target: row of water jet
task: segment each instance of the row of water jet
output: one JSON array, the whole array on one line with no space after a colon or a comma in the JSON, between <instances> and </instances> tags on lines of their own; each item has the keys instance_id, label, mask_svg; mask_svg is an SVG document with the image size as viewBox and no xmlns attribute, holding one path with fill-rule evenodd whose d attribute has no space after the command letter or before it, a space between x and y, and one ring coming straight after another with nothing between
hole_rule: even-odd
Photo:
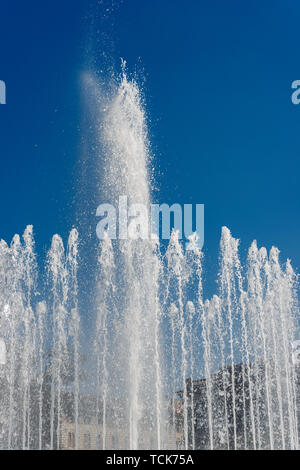
<instances>
[{"instance_id":1,"label":"row of water jet","mask_svg":"<svg viewBox=\"0 0 300 470\"><path fill-rule=\"evenodd\" d=\"M102 447L145 448L255 448L294 448L298 447L296 390L297 372L292 360L293 346L297 332L296 324L298 312L295 290L296 277L289 263L283 268L279 263L279 251L273 247L268 255L265 249L258 250L254 241L250 249L246 266L241 266L238 250L239 243L225 227L222 231L218 291L210 300L204 300L202 281L203 253L199 250L196 235L190 236L189 249L185 250L177 232L173 232L167 249L163 256L158 244L150 239L149 221L146 216L142 221L140 232L134 232L129 222L127 236L123 236L124 220L120 218L115 240L110 240L117 226L109 227L105 238L100 242L96 334L94 350L97 369L97 414L103 430ZM99 122L96 132L101 150L97 155L103 172L102 191L104 202L112 204L120 214L119 198L127 197L128 206L141 204L150 209L149 145L144 107L136 81L127 79L124 63L120 80L111 87L111 96L101 100L101 86L91 79L94 96L98 96ZM140 214L130 212L129 216L136 217ZM147 226L147 237L143 237Z\"/></svg>"},{"instance_id":2,"label":"row of water jet","mask_svg":"<svg viewBox=\"0 0 300 470\"><path fill-rule=\"evenodd\" d=\"M1 409L0 414L0 447L7 449L26 449L59 448L60 429L62 402L66 403L66 381L71 368L75 367L75 384L78 383L78 370L79 324L77 297L77 230L71 232L66 256L62 241L58 235L54 236L48 256L48 264L49 284L43 286L38 274L32 226L27 226L22 239L16 234L9 247L2 239L0 243L0 335L1 339L0 392ZM75 417L78 407L78 386L76 385L75 400ZM72 364L67 359L66 354L73 355ZM45 294L44 301L39 290L43 290Z\"/></svg>"},{"instance_id":3,"label":"row of water jet","mask_svg":"<svg viewBox=\"0 0 300 470\"><path fill-rule=\"evenodd\" d=\"M238 251L238 240L234 239L227 228L223 228L220 249L219 293L210 300L203 301L201 276L202 270L202 255L195 245L184 253L175 232L172 237L163 262L165 287L164 310L169 332L164 341L164 360L169 364L170 398L171 407L170 418L178 446L183 448L234 449L298 449L298 405L297 400L299 376L299 366L295 357L295 347L298 331L297 279L289 261L282 267L279 262L279 250L273 247L268 254L264 248L258 249L255 241L250 247L246 267L241 266Z\"/></svg>"},{"instance_id":4,"label":"row of water jet","mask_svg":"<svg viewBox=\"0 0 300 470\"><path fill-rule=\"evenodd\" d=\"M90 424L101 439L92 447L105 448L135 448L280 449L298 449L299 365L296 348L298 329L297 279L289 261L283 267L279 261L279 251L273 247L269 253L252 242L245 267L240 264L237 240L232 237L228 229L223 228L220 249L219 292L209 300L204 300L202 285L203 254L198 248L196 235L190 238L189 250L184 250L175 231L164 255L160 254L157 245L148 245L151 275L156 287L155 291L148 290L149 301L146 305L141 283L134 277L139 292L133 298L137 304L129 303L131 309L139 307L138 313L130 311L124 301L126 294L120 288L124 280L117 267L120 248L107 237L101 244L98 259L97 315L93 346L96 362L96 388L89 383L84 386L90 393L89 409L83 410L80 404L84 395L79 386L82 371L78 301L78 235L75 229L71 232L66 250L60 237L54 236L48 256L48 280L45 301L41 301L32 227L27 227L22 240L16 235L10 246L0 241L0 305L1 309L0 368L1 389L0 438L1 449L83 448L79 436L88 414ZM70 430L74 437L67 445L64 439ZM151 313L153 324L146 318ZM136 373L130 368L133 360ZM137 341L140 333L144 342Z\"/></svg>"},{"instance_id":5,"label":"row of water jet","mask_svg":"<svg viewBox=\"0 0 300 470\"><path fill-rule=\"evenodd\" d=\"M70 234L66 252L62 240L57 234L53 237L51 247L48 254L48 277L51 290L51 302L52 310L50 318L51 338L50 365L49 369L50 381L50 448L60 448L62 415L72 415L75 426L75 438L74 447L77 448L78 438L79 377L79 325L77 273L78 267L78 235L75 229ZM66 397L68 387L72 383L74 388L72 392L69 409Z\"/></svg>"},{"instance_id":6,"label":"row of water jet","mask_svg":"<svg viewBox=\"0 0 300 470\"><path fill-rule=\"evenodd\" d=\"M281 266L278 249L258 249L255 242L251 245L246 263L242 265L238 253L239 244L226 227L222 229L218 290L212 298L206 300L203 291L203 254L199 248L196 233L190 237L188 249L180 242L178 232L173 231L167 249L161 249L157 240L149 239L150 221L144 216L139 228L129 223L128 236L111 239L109 231L99 244L95 277L98 286L90 291L97 313L91 318L93 331L92 340L82 348L78 298L82 297L78 287L78 233L72 229L66 249L59 235L54 235L47 259L47 282L38 276L32 228L27 227L22 240L16 235L10 246L0 241L0 447L10 449L53 448L163 449L185 448L230 449L298 449L298 424L299 366L296 359L298 326L297 279L289 262ZM121 79L111 88L110 95L96 101L100 116L96 131L101 151L96 154L95 166L103 168L103 202L110 203L118 210L120 197L127 197L128 206L140 204L149 209L150 201L149 167L150 155L144 106L136 81L127 79L124 67ZM94 377L81 388L81 377L92 370ZM101 96L103 91L96 81L89 80L95 89L92 96ZM90 359L84 371L81 352L84 348ZM142 235L148 226L148 238ZM86 434L86 442L82 442L82 434Z\"/></svg>"}]
</instances>

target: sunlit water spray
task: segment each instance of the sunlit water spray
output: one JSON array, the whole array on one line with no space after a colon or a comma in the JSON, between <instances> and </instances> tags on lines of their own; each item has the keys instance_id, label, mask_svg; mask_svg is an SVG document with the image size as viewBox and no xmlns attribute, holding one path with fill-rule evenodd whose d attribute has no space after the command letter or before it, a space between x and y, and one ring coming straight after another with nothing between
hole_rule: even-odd
<instances>
[{"instance_id":1,"label":"sunlit water spray","mask_svg":"<svg viewBox=\"0 0 300 470\"><path fill-rule=\"evenodd\" d=\"M115 243L113 248L108 241L103 242L100 258L100 269L111 273L105 280L102 274L102 287L100 282L100 291L104 286L106 299L110 297L108 306L105 299L106 314L102 324L107 325L112 323L111 317L113 316L114 334L104 326L103 330L104 358L103 368L106 380L103 384L105 396L113 396L118 381L123 387L121 399L123 406L119 414L114 411L115 419L127 437L126 445L133 449L141 447L148 448L160 448L162 444L162 401L161 378L162 366L160 346L160 322L161 312L158 295L158 280L160 272L160 261L155 242L143 240L124 240ZM110 104L104 114L99 134L104 150L104 174L103 179L106 183L106 196L117 208L120 195L127 198L128 204L142 204L150 209L150 194L148 168L150 158L145 115L138 87L134 81L128 81L124 71L121 82ZM115 359L113 368L111 362L116 349L110 347L111 340L116 344L119 354L128 360L119 362ZM108 250L112 251L115 247L115 256L108 256ZM113 373L115 381L109 379ZM102 403L108 403L105 397Z\"/></svg>"},{"instance_id":2,"label":"sunlit water spray","mask_svg":"<svg viewBox=\"0 0 300 470\"><path fill-rule=\"evenodd\" d=\"M80 312L80 282L79 236L76 229L72 229L66 247L59 235L54 235L47 259L47 273L42 291L36 259L32 227L28 225L22 239L16 234L10 245L0 241L0 446L4 449L48 449L61 448L196 449L298 449L298 393L299 367L293 357L298 328L297 278L289 261L283 267L279 261L279 251L273 247L269 253L252 242L245 267L239 260L239 243L226 227L222 229L218 291L211 299L205 299L202 286L203 254L199 249L196 235L190 236L190 251L179 241L178 232L173 232L167 249L163 254L156 240L131 239L111 240L108 236L97 242L95 282L90 294L94 300L96 314L91 320L93 334L87 345L81 342L85 312ZM103 88L90 78L89 85L98 97L94 104L94 116L99 114L95 133L98 144L93 164L102 170L102 197L118 208L119 196L126 196L129 204L143 204L149 208L151 201L149 166L151 161L145 111L137 83L127 77L124 68L119 82L110 87L102 101ZM89 358L86 367L82 361L83 353ZM95 370L95 379L88 376L91 370Z\"/></svg>"}]
</instances>

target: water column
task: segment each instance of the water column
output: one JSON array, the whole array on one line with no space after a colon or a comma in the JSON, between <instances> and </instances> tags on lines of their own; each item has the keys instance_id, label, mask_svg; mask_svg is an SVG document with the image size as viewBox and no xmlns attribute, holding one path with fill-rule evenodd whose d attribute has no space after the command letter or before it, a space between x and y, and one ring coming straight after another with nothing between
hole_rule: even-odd
<instances>
[{"instance_id":1,"label":"water column","mask_svg":"<svg viewBox=\"0 0 300 470\"><path fill-rule=\"evenodd\" d=\"M9 403L8 430L8 448L19 448L26 449L30 447L31 421L30 392L30 383L34 376L35 330L35 324L33 312L31 306L31 300L35 278L34 271L35 267L33 246L32 227L28 226L23 235L24 245L22 245L19 235L14 236L9 250L6 269L7 283L5 307L8 317L8 333L7 337L9 346L8 363Z\"/></svg>"},{"instance_id":2,"label":"water column","mask_svg":"<svg viewBox=\"0 0 300 470\"><path fill-rule=\"evenodd\" d=\"M69 288L68 293L69 307L71 314L69 332L72 339L72 346L73 350L71 354L73 358L74 378L74 420L75 442L75 449L78 449L78 435L79 413L79 396L80 388L79 390L80 370L79 371L80 363L80 345L79 341L80 325L80 320L78 302L78 233L76 229L72 229L69 235L66 261L69 278Z\"/></svg>"},{"instance_id":3,"label":"water column","mask_svg":"<svg viewBox=\"0 0 300 470\"><path fill-rule=\"evenodd\" d=\"M172 295L176 301L175 306L176 310L172 309L173 313L178 312L177 319L177 331L179 335L179 354L181 377L182 396L183 416L183 430L184 448L188 448L189 444L188 421L188 392L187 388L188 370L188 354L189 350L188 337L188 329L186 323L186 318L184 306L184 291L188 278L188 271L183 249L179 239L179 235L178 231L173 231L171 237L167 251L165 256L167 264L167 270L172 281L171 286Z\"/></svg>"},{"instance_id":4,"label":"water column","mask_svg":"<svg viewBox=\"0 0 300 470\"><path fill-rule=\"evenodd\" d=\"M295 318L293 313L295 306L295 299L293 296L293 287L296 279L292 267L287 261L286 270L282 270L279 261L279 250L273 246L269 254L268 287L272 289L271 300L271 319L274 325L275 331L278 336L272 346L272 351L277 364L273 369L277 376L273 378L273 387L277 388L278 392L273 394L281 402L280 407L284 415L281 419L282 426L285 420L289 423L285 430L285 438L281 443L282 448L287 444L289 448L298 448L298 443L297 420L295 411L296 405L294 368L291 359L292 353L291 349L295 336ZM276 402L276 410L278 406ZM279 448L280 442L277 446Z\"/></svg>"},{"instance_id":5,"label":"water column","mask_svg":"<svg viewBox=\"0 0 300 470\"><path fill-rule=\"evenodd\" d=\"M194 451L195 447L195 411L194 390L195 368L195 358L194 354L195 344L195 334L194 330L196 311L193 302L189 301L186 304L186 312L188 328L188 337L190 356L190 381L191 385L190 392L190 406L191 410L190 415L191 440L191 447Z\"/></svg>"},{"instance_id":6,"label":"water column","mask_svg":"<svg viewBox=\"0 0 300 470\"><path fill-rule=\"evenodd\" d=\"M12 269L12 253L5 241L1 240L0 245L0 301L1 323L1 336L5 339L7 345L7 339L10 338L10 352L7 358L6 366L1 375L1 381L6 374L7 379L6 384L7 388L1 396L1 413L0 411L1 422L4 423L3 435L1 435L1 446L11 449L13 444L12 441L15 404L14 396L15 344L15 326L11 314L12 302L14 297L11 298L12 291L17 290L16 284L18 283L15 277L15 273ZM4 398L6 394L6 400Z\"/></svg>"},{"instance_id":7,"label":"water column","mask_svg":"<svg viewBox=\"0 0 300 470\"><path fill-rule=\"evenodd\" d=\"M212 330L214 323L214 313L213 302L206 300L202 313L201 317L202 329L202 334L204 349L204 359L205 369L206 387L207 409L208 426L209 432L209 446L212 451L214 448L214 430L213 407L213 393L212 376L214 372L213 364L214 346L212 334Z\"/></svg>"},{"instance_id":8,"label":"water column","mask_svg":"<svg viewBox=\"0 0 300 470\"><path fill-rule=\"evenodd\" d=\"M38 405L39 409L38 424L38 449L42 451L43 443L43 395L44 373L44 356L45 340L46 316L47 308L46 303L43 301L38 303L36 309L38 337L37 341L38 355L37 365L38 373Z\"/></svg>"},{"instance_id":9,"label":"water column","mask_svg":"<svg viewBox=\"0 0 300 470\"><path fill-rule=\"evenodd\" d=\"M115 307L114 297L116 288L115 283L115 267L114 254L112 244L107 234L102 243L100 249L100 254L98 259L99 267L99 272L98 276L99 282L98 310L97 314L95 343L94 348L96 357L97 371L97 403L96 408L97 424L101 422L102 415L102 448L104 451L107 447L107 402L109 390L108 357L109 352L108 347L108 319L109 311L114 311ZM100 403L100 396L102 400Z\"/></svg>"},{"instance_id":10,"label":"water column","mask_svg":"<svg viewBox=\"0 0 300 470\"><path fill-rule=\"evenodd\" d=\"M114 244L117 259L116 268L118 299L117 314L110 312L115 318L118 341L117 347L127 359L113 369L123 386L125 408L123 411L127 416L131 449L146 448L161 448L163 439L161 433L162 421L160 353L159 337L160 321L160 308L157 300L159 263L153 243L149 240L150 224L149 214L150 204L150 192L148 167L150 156L145 113L143 106L141 94L135 81L127 79L123 63L123 72L119 83L113 88L112 95L106 106L100 128L100 139L103 150L103 194L108 202L112 203L119 213L119 241ZM127 212L126 203L128 207L136 206L129 216L143 218L138 231L129 223L127 235Z\"/></svg>"},{"instance_id":11,"label":"water column","mask_svg":"<svg viewBox=\"0 0 300 470\"><path fill-rule=\"evenodd\" d=\"M220 246L221 252L221 267L219 277L220 275L220 294L222 302L222 309L226 317L227 330L229 347L229 354L231 370L230 374L231 374L230 382L231 386L231 409L233 424L233 445L234 449L237 449L237 432L236 409L236 394L235 383L236 379L235 370L235 344L234 337L236 332L234 327L237 325L236 318L236 312L235 308L236 304L236 278L235 280L236 268L238 265L238 241L232 237L230 231L225 227L223 227Z\"/></svg>"},{"instance_id":12,"label":"water column","mask_svg":"<svg viewBox=\"0 0 300 470\"><path fill-rule=\"evenodd\" d=\"M48 255L48 266L52 298L52 349L50 356L49 366L51 378L51 393L50 416L50 448L59 448L60 444L60 432L61 426L62 404L61 400L63 389L62 379L65 366L65 357L67 346L67 326L66 322L67 318L66 306L67 304L69 284L68 283L68 273L66 263L65 252L63 242L60 236L54 235Z\"/></svg>"},{"instance_id":13,"label":"water column","mask_svg":"<svg viewBox=\"0 0 300 470\"><path fill-rule=\"evenodd\" d=\"M32 307L33 296L35 295L37 274L36 269L36 258L34 250L33 227L28 225L23 236L24 243L22 265L23 263L23 271L24 293L25 301L23 317L23 328L24 340L22 364L23 394L23 449L30 449L31 445L31 422L32 416L30 390L31 384L35 376L36 339L36 321L34 311Z\"/></svg>"}]
</instances>

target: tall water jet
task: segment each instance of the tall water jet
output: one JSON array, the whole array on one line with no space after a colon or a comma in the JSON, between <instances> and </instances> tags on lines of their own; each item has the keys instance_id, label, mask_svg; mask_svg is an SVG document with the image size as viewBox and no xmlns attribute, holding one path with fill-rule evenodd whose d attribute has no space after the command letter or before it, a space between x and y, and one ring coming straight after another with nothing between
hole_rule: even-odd
<instances>
[{"instance_id":1,"label":"tall water jet","mask_svg":"<svg viewBox=\"0 0 300 470\"><path fill-rule=\"evenodd\" d=\"M110 239L106 236L101 247L100 255L98 259L100 268L99 273L99 288L98 307L96 327L95 349L97 369L97 397L96 410L97 422L99 422L102 414L102 449L106 450L107 434L107 412L108 414L107 404L109 385L107 357L108 355L108 316L109 312L115 312L115 304L114 300L115 290L115 267L113 247ZM100 396L102 399L102 404L100 401ZM102 376L102 385L100 381Z\"/></svg>"},{"instance_id":2,"label":"tall water jet","mask_svg":"<svg viewBox=\"0 0 300 470\"><path fill-rule=\"evenodd\" d=\"M187 335L184 311L184 288L188 278L187 266L182 247L178 238L178 232L173 231L166 255L167 265L167 269L170 273L173 283L172 289L177 301L176 305L178 313L178 330L180 334L180 338L181 376L183 381L182 385L183 389L183 433L184 445L187 449L189 445L188 424L188 411L187 388L188 368L187 357L188 353L187 346Z\"/></svg>"},{"instance_id":3,"label":"tall water jet","mask_svg":"<svg viewBox=\"0 0 300 470\"><path fill-rule=\"evenodd\" d=\"M233 441L234 449L237 449L237 438L236 405L236 399L235 382L236 378L235 373L235 358L234 335L235 309L236 290L235 271L239 264L237 251L238 249L238 241L233 238L227 228L223 227L222 231L221 246L221 260L220 283L220 292L223 305L222 306L228 319L229 353L231 369L231 389L232 395L231 410L233 421Z\"/></svg>"},{"instance_id":4,"label":"tall water jet","mask_svg":"<svg viewBox=\"0 0 300 470\"><path fill-rule=\"evenodd\" d=\"M71 311L70 326L69 332L72 339L73 354L74 384L74 414L73 412L74 419L75 449L78 449L78 435L79 415L79 411L80 373L79 369L80 365L80 319L78 301L78 233L76 229L73 229L70 233L68 241L67 257L66 262L70 280L69 281L69 303Z\"/></svg>"},{"instance_id":5,"label":"tall water jet","mask_svg":"<svg viewBox=\"0 0 300 470\"><path fill-rule=\"evenodd\" d=\"M50 363L51 385L50 440L50 447L52 450L55 446L59 446L59 439L61 411L62 375L63 361L64 353L66 348L65 325L65 307L67 299L67 292L68 288L67 279L67 274L65 264L65 253L62 239L56 234L52 240L52 244L48 254L49 274L51 284L52 298L52 347Z\"/></svg>"},{"instance_id":6,"label":"tall water jet","mask_svg":"<svg viewBox=\"0 0 300 470\"><path fill-rule=\"evenodd\" d=\"M38 384L39 388L38 395L38 402L39 408L38 417L38 449L42 451L43 445L43 396L44 374L44 360L45 334L45 327L47 307L45 302L39 302L36 308L38 335Z\"/></svg>"},{"instance_id":7,"label":"tall water jet","mask_svg":"<svg viewBox=\"0 0 300 470\"><path fill-rule=\"evenodd\" d=\"M106 305L101 305L104 325L113 321L115 332L118 338L117 347L123 356L126 350L127 359L116 365L113 373L124 387L122 400L124 404L121 416L114 417L126 428L128 424L129 445L130 449L147 448L160 448L162 444L161 430L163 425L161 401L162 397L160 345L160 305L158 299L158 280L160 265L154 242L150 241L139 230L135 232L129 223L128 232L124 219L119 217L119 242L113 242L117 261L115 269L117 305L105 313ZM121 80L105 110L100 129L100 138L104 154L104 164L103 177L106 189L104 193L108 200L121 214L124 201L130 206L134 205L142 210L142 206L148 210L148 214L143 218L144 225L139 229L150 231L150 193L148 167L150 156L145 113L142 103L140 92L135 81L127 79L124 63ZM111 335L106 334L103 339L106 349L111 350L111 355L105 352L105 363L111 361L115 351L106 343L112 340ZM115 379L111 378L109 383L103 384L105 391ZM138 209L137 213L127 215L132 216L144 216ZM105 367L111 368L108 363Z\"/></svg>"}]
</instances>

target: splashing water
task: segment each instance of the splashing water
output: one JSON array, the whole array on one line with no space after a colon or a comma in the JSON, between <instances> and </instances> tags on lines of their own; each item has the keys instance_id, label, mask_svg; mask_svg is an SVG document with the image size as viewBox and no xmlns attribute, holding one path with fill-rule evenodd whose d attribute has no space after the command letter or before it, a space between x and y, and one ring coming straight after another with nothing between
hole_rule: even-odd
<instances>
[{"instance_id":1,"label":"splashing water","mask_svg":"<svg viewBox=\"0 0 300 470\"><path fill-rule=\"evenodd\" d=\"M36 260L32 227L28 225L22 239L16 234L9 247L2 239L0 246L0 446L4 449L90 448L167 449L298 449L298 398L299 364L294 360L298 328L297 278L289 261L283 267L279 261L279 252L275 247L268 252L253 242L249 250L246 265L242 266L239 256L239 243L226 227L222 229L218 291L211 299L204 299L202 284L203 254L198 248L196 235L190 237L190 250L185 250L177 232L173 232L166 252L162 254L158 241L139 239L110 240L108 236L100 242L96 256L98 261L94 296L96 307L92 340L87 345L81 342L84 314L79 307L79 238L76 228L71 231L66 250L60 236L54 235L47 259L46 286L42 287ZM134 80L129 80L124 69L121 79L107 102L96 134L102 149L104 191L106 199L117 207L120 196L126 196L129 203L141 203L150 208L149 146L145 113L139 89ZM90 379L88 372L95 369L96 380ZM87 366L82 362L83 352L89 358Z\"/></svg>"}]
</instances>

